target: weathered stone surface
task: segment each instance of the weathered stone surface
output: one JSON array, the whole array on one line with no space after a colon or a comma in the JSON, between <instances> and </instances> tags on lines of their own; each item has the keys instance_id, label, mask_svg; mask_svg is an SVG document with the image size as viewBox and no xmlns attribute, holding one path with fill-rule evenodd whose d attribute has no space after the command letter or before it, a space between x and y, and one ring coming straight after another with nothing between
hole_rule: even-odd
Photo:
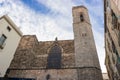
<instances>
[{"instance_id":1,"label":"weathered stone surface","mask_svg":"<svg viewBox=\"0 0 120 80\"><path fill-rule=\"evenodd\" d=\"M77 78L76 71L77 73L76 69L51 69L47 70L43 69L45 70L12 70L10 71L10 75L8 76L14 77L18 77L19 74L19 78L32 78L38 80L46 80L48 74L49 76L50 74L50 79L48 80L77 80Z\"/></svg>"},{"instance_id":2,"label":"weathered stone surface","mask_svg":"<svg viewBox=\"0 0 120 80\"><path fill-rule=\"evenodd\" d=\"M78 71L78 80L104 80L102 79L102 75L99 69L97 69L92 67L91 68L80 68L76 70ZM85 75L87 75L85 76ZM86 76L87 76L87 77Z\"/></svg>"},{"instance_id":3,"label":"weathered stone surface","mask_svg":"<svg viewBox=\"0 0 120 80\"><path fill-rule=\"evenodd\" d=\"M90 21L88 13L88 10L83 6L76 6L78 7L73 7L73 11L72 9L73 15L73 23L74 39L75 55L75 66L80 69L76 70L78 71L78 80L102 80L102 76L100 67L98 58L96 49L94 40L92 30Z\"/></svg>"},{"instance_id":4,"label":"weathered stone surface","mask_svg":"<svg viewBox=\"0 0 120 80\"><path fill-rule=\"evenodd\" d=\"M53 46L55 42L55 41L39 42L37 40L35 36L27 35L25 37L24 35L20 42L18 49L17 49L13 60L10 66L10 68L22 68L26 69L27 68L32 68L30 69L34 68L35 69L46 68L47 63L47 59L49 52L49 51L52 45ZM75 63L74 59L75 61L74 56L74 41L72 40L62 40L64 41L60 40L62 41L58 41L58 43L62 50L62 68L73 67L74 67L74 61Z\"/></svg>"},{"instance_id":5,"label":"weathered stone surface","mask_svg":"<svg viewBox=\"0 0 120 80\"><path fill-rule=\"evenodd\" d=\"M119 62L120 56L120 18L119 14L120 16L120 11L117 4L120 4L120 0L118 0L118 2L115 0L104 0L104 23L105 21L104 26L105 32L104 30L105 45L105 54L106 52L105 57L106 55L105 59L105 63L108 75L110 80L120 80L120 60Z\"/></svg>"}]
</instances>

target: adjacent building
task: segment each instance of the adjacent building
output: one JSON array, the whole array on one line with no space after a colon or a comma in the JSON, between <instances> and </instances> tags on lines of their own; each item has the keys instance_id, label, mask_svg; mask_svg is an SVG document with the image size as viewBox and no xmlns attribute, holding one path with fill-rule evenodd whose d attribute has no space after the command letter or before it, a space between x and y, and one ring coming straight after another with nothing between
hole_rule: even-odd
<instances>
[{"instance_id":1,"label":"adjacent building","mask_svg":"<svg viewBox=\"0 0 120 80\"><path fill-rule=\"evenodd\" d=\"M22 36L22 34L18 28L17 27L7 15L5 15L1 17L0 20L0 78L4 77L5 74L7 70L8 69L12 59L13 59L14 55L15 52L18 46L20 40Z\"/></svg>"},{"instance_id":2,"label":"adjacent building","mask_svg":"<svg viewBox=\"0 0 120 80\"><path fill-rule=\"evenodd\" d=\"M109 80L108 74L106 73L102 73L103 79L104 80Z\"/></svg>"},{"instance_id":3,"label":"adjacent building","mask_svg":"<svg viewBox=\"0 0 120 80\"><path fill-rule=\"evenodd\" d=\"M105 50L106 54L105 63L108 73L108 75L110 79L111 80L120 80L120 0L104 0L104 19L105 23L104 21L105 25Z\"/></svg>"},{"instance_id":4,"label":"adjacent building","mask_svg":"<svg viewBox=\"0 0 120 80\"><path fill-rule=\"evenodd\" d=\"M111 0L113 1L115 5L118 9L120 12L120 0Z\"/></svg>"},{"instance_id":5,"label":"adjacent building","mask_svg":"<svg viewBox=\"0 0 120 80\"><path fill-rule=\"evenodd\" d=\"M7 75L9 78L10 79L16 79L27 80L25 79L34 80L97 80L103 80L100 66L94 40L92 30L90 21L87 8L83 6L75 6L77 7L73 7L72 11L73 15L73 26L74 36L74 40L58 40L56 37L55 41L38 41L35 35L24 35L21 39L18 47L15 53L14 58L8 70Z\"/></svg>"}]
</instances>

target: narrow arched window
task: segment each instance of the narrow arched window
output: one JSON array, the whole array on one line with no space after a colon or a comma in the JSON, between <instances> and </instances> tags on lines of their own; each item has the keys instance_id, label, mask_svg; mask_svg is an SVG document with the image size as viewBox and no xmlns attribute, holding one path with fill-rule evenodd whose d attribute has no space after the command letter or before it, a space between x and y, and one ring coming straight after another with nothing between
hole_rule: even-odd
<instances>
[{"instance_id":1,"label":"narrow arched window","mask_svg":"<svg viewBox=\"0 0 120 80\"><path fill-rule=\"evenodd\" d=\"M61 50L59 46L58 45L54 45L51 49L48 56L47 61L47 68L53 68L51 69L61 68Z\"/></svg>"},{"instance_id":2,"label":"narrow arched window","mask_svg":"<svg viewBox=\"0 0 120 80\"><path fill-rule=\"evenodd\" d=\"M84 20L83 14L80 14L80 21L83 22Z\"/></svg>"}]
</instances>

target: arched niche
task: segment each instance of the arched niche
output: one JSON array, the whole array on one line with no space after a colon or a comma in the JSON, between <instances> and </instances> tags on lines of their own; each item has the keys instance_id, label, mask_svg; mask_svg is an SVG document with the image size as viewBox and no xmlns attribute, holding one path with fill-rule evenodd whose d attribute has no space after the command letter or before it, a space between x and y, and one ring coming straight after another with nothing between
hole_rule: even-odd
<instances>
[{"instance_id":1,"label":"arched niche","mask_svg":"<svg viewBox=\"0 0 120 80\"><path fill-rule=\"evenodd\" d=\"M47 68L57 69L56 68L58 69L59 68L61 68L61 50L60 46L55 44L55 45L50 48L47 60Z\"/></svg>"}]
</instances>

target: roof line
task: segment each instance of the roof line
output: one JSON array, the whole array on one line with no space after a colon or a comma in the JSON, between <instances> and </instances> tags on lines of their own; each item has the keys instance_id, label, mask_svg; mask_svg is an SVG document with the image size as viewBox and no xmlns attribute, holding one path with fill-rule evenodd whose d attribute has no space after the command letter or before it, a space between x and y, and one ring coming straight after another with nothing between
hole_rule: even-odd
<instances>
[{"instance_id":1,"label":"roof line","mask_svg":"<svg viewBox=\"0 0 120 80\"><path fill-rule=\"evenodd\" d=\"M6 15L2 15L4 16L0 17L0 19L4 18L13 28L20 36L22 36L22 32L20 31L16 25L17 24L13 24L15 23Z\"/></svg>"}]
</instances>

